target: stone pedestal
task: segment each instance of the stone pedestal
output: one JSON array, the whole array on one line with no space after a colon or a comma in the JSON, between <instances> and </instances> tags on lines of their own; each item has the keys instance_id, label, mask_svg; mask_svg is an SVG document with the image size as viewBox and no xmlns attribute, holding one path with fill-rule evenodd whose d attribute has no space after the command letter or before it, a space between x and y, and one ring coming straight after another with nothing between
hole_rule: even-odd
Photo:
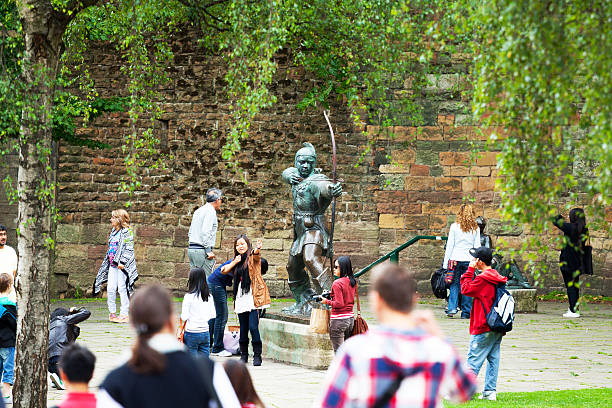
<instances>
[{"instance_id":1,"label":"stone pedestal","mask_svg":"<svg viewBox=\"0 0 612 408\"><path fill-rule=\"evenodd\" d=\"M286 363L294 364L314 369L327 369L334 356L330 339L328 334L317 334L312 332L307 324L304 324L281 320L271 319L267 316L259 321L259 328L263 343L263 357Z\"/></svg>"},{"instance_id":2,"label":"stone pedestal","mask_svg":"<svg viewBox=\"0 0 612 408\"><path fill-rule=\"evenodd\" d=\"M537 304L536 289L508 289L514 298L515 302L515 312L532 313L537 313Z\"/></svg>"}]
</instances>

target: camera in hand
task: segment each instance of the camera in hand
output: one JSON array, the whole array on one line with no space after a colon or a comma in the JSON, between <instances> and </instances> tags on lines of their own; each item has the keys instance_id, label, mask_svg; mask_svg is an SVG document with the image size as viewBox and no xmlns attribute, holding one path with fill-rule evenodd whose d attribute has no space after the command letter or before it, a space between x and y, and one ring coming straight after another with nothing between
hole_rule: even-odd
<instances>
[{"instance_id":1,"label":"camera in hand","mask_svg":"<svg viewBox=\"0 0 612 408\"><path fill-rule=\"evenodd\" d=\"M327 291L325 291L320 295L313 295L311 299L317 302L321 302L323 298L325 298L329 300L331 300L331 292Z\"/></svg>"}]
</instances>

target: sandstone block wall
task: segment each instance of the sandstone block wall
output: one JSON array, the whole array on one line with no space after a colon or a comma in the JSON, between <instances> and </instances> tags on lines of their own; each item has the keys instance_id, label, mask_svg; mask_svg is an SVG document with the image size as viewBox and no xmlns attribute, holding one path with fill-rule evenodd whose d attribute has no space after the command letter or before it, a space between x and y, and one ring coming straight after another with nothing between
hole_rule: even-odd
<instances>
[{"instance_id":1,"label":"sandstone block wall","mask_svg":"<svg viewBox=\"0 0 612 408\"><path fill-rule=\"evenodd\" d=\"M292 64L287 54L278 55L279 68L272 88L279 102L257 116L238 158L247 183L226 167L221 155L231 108L223 91L225 67L221 58L209 55L196 45L196 37L187 31L174 44L175 64L169 69L173 80L163 88L159 103L166 113L154 125L163 152L171 156L166 169L142 170L142 185L133 198L129 210L136 235L136 255L142 283L159 281L177 293L185 291L188 273L187 234L193 212L201 205L207 188L217 186L225 192L215 251L220 262L233 257L233 238L239 233L264 240L263 254L271 264L266 280L274 296L289 296L285 267L292 238L292 203L289 185L284 185L279 174L293 163L294 154L306 140L316 145L319 168L331 176L330 139L321 109L299 110L295 107L314 80ZM401 116L390 134L381 132L377 126L367 125L365 135L354 125L340 103L332 107L332 121L336 132L338 176L344 179L344 193L338 201L334 244L337 255L350 255L354 266L362 268L417 234L445 235L463 198L473 199L477 212L489 219L489 231L495 242L502 237L512 245L519 245L530 232L527 227L503 225L496 210L500 201L493 189L496 175L496 153L486 151L484 142L491 129L483 132L472 123L468 105L456 88L465 80L465 56L457 55L441 64L441 75L432 78L433 85L423 97L424 119L418 128ZM89 290L105 252L111 210L122 206L128 195L119 192L120 179L125 175L122 159L123 136L130 131L127 113L107 113L77 132L110 144L111 149L101 150L59 144L57 201L63 218L57 229L57 242L53 272L54 296ZM119 70L121 62L113 49L102 44L91 55L92 75L102 97L124 95L127 88ZM429 276L441 263L444 245L439 241L424 241L401 252L400 261L415 271L421 292L429 294ZM612 239L601 234L594 237L596 276L588 279L588 291L612 296ZM563 288L559 272L540 280L543 291ZM553 248L540 259L553 266L558 260L558 251ZM357 168L355 162L370 142L373 150ZM471 153L473 144L482 152L476 156ZM11 213L12 209L2 206L0 210Z\"/></svg>"},{"instance_id":2,"label":"sandstone block wall","mask_svg":"<svg viewBox=\"0 0 612 408\"><path fill-rule=\"evenodd\" d=\"M4 225L7 229L7 233L8 237L7 244L17 250L17 236L16 232L17 224L17 216L18 210L17 203L10 203L7 196L4 183L3 181L0 190L0 224ZM8 175L13 179L12 188L16 187L18 171L18 156L15 154L10 154L2 157L1 160L3 161L0 165L0 181L5 179Z\"/></svg>"}]
</instances>

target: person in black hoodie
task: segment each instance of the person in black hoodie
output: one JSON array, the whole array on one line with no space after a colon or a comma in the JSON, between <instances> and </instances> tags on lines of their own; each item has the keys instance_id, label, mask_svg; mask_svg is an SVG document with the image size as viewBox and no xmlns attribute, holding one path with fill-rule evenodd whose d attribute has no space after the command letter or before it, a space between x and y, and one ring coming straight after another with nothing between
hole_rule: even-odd
<instances>
[{"instance_id":1,"label":"person in black hoodie","mask_svg":"<svg viewBox=\"0 0 612 408\"><path fill-rule=\"evenodd\" d=\"M59 375L58 362L61 355L65 347L75 342L80 333L80 328L76 325L90 317L91 312L83 308L73 308L69 310L62 308L57 308L50 314L49 343L48 349L49 353L48 369L52 383L57 388L63 390L65 388Z\"/></svg>"},{"instance_id":2,"label":"person in black hoodie","mask_svg":"<svg viewBox=\"0 0 612 408\"><path fill-rule=\"evenodd\" d=\"M12 395L11 390L13 382L13 374L16 338L16 315L17 317L16 303L11 295L12 281L12 277L8 274L4 273L0 273L0 368L0 372L2 376L2 396L1 400L5 403L12 404Z\"/></svg>"},{"instance_id":3,"label":"person in black hoodie","mask_svg":"<svg viewBox=\"0 0 612 408\"><path fill-rule=\"evenodd\" d=\"M560 268L567 291L569 303L569 308L567 312L563 314L563 317L576 318L581 316L576 306L579 298L579 277L581 272L584 243L587 241L589 233L586 224L586 220L584 212L582 208L573 208L569 214L569 223L565 221L560 214L554 219L553 224L563 232L565 241L559 257L560 264Z\"/></svg>"}]
</instances>

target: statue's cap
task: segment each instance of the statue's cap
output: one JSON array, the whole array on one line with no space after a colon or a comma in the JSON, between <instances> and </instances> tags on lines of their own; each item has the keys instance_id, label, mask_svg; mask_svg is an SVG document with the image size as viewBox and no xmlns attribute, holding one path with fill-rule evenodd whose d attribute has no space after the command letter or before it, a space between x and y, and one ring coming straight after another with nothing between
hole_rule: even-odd
<instances>
[{"instance_id":1,"label":"statue's cap","mask_svg":"<svg viewBox=\"0 0 612 408\"><path fill-rule=\"evenodd\" d=\"M316 154L314 146L310 143L308 142L304 142L302 148L298 150L295 156L296 160L299 156L307 156L314 157L316 160Z\"/></svg>"}]
</instances>

